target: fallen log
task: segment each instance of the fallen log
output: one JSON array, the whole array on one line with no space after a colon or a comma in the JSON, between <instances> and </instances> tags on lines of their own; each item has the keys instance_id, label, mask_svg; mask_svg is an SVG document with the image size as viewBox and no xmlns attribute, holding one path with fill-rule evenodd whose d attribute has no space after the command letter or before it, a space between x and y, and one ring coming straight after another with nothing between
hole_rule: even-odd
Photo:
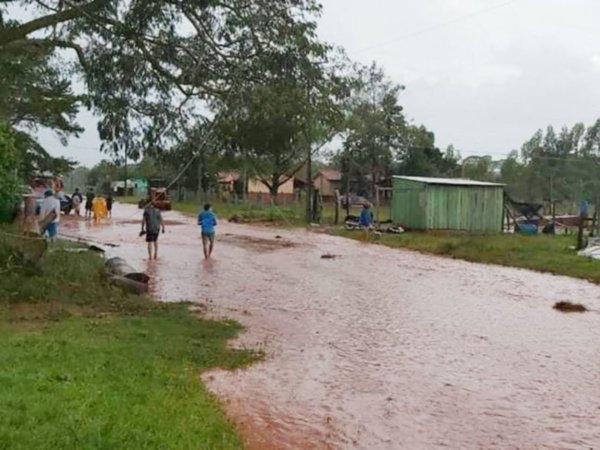
<instances>
[{"instance_id":1,"label":"fallen log","mask_svg":"<svg viewBox=\"0 0 600 450\"><path fill-rule=\"evenodd\" d=\"M111 282L115 285L132 293L137 294L143 294L148 292L148 284L142 282L136 281L127 277L115 275L111 277Z\"/></svg>"},{"instance_id":2,"label":"fallen log","mask_svg":"<svg viewBox=\"0 0 600 450\"><path fill-rule=\"evenodd\" d=\"M150 278L149 276L142 272L137 271L126 262L123 258L116 257L110 259L106 262L106 266L110 273L118 277L125 278L138 283L147 284Z\"/></svg>"}]
</instances>

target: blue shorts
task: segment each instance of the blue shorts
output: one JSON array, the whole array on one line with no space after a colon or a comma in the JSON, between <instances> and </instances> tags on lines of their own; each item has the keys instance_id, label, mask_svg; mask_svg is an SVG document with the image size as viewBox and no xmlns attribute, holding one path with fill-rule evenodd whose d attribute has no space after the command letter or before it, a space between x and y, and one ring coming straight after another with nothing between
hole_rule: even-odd
<instances>
[{"instance_id":1,"label":"blue shorts","mask_svg":"<svg viewBox=\"0 0 600 450\"><path fill-rule=\"evenodd\" d=\"M49 237L52 238L56 237L58 232L58 224L52 222L47 225L45 230Z\"/></svg>"}]
</instances>

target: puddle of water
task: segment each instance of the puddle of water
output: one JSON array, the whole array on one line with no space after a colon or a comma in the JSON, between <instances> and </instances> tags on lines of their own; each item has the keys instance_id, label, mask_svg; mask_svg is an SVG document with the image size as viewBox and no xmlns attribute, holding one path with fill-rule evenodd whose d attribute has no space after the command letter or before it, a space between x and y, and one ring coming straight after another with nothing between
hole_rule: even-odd
<instances>
[{"instance_id":1,"label":"puddle of water","mask_svg":"<svg viewBox=\"0 0 600 450\"><path fill-rule=\"evenodd\" d=\"M201 240L193 219L171 211L164 216L181 224L159 237L159 261L147 262L144 239L138 237L139 223L92 224L72 219L63 220L63 231L120 245L108 252L125 258L136 268L152 275L152 292L163 301L189 300L201 304L211 315L237 318L249 328L234 344L265 347L267 360L241 371L205 373L204 380L224 401L225 410L239 426L250 449L345 448L392 449L450 448L485 449L526 448L591 448L600 444L600 410L597 375L600 371L600 318L598 314L564 315L551 307L566 298L600 311L600 292L597 286L577 280L508 268L490 267L365 244L301 230L278 230L220 223L213 262L202 260ZM114 221L131 215L135 208L116 205ZM324 254L344 256L336 259L321 259Z\"/></svg>"}]
</instances>

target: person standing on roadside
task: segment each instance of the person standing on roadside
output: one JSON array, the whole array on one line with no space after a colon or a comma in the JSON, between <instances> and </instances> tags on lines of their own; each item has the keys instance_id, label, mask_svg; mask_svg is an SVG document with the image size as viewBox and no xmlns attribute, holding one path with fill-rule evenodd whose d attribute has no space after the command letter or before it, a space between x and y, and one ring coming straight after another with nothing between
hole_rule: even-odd
<instances>
[{"instance_id":1,"label":"person standing on roadside","mask_svg":"<svg viewBox=\"0 0 600 450\"><path fill-rule=\"evenodd\" d=\"M92 211L93 203L95 196L95 194L93 188L90 188L86 194L85 213L85 217L87 218L91 218L92 216Z\"/></svg>"},{"instance_id":2,"label":"person standing on roadside","mask_svg":"<svg viewBox=\"0 0 600 450\"><path fill-rule=\"evenodd\" d=\"M158 258L158 238L162 228L163 235L165 232L165 228L161 213L154 205L151 201L146 207L143 214L141 236L145 234L148 247L148 255L150 260Z\"/></svg>"},{"instance_id":3,"label":"person standing on roadside","mask_svg":"<svg viewBox=\"0 0 600 450\"><path fill-rule=\"evenodd\" d=\"M48 235L50 241L54 242L58 233L58 228L60 220L61 209L60 202L54 195L53 190L47 190L44 195L44 199L40 208L40 214L42 233Z\"/></svg>"},{"instance_id":4,"label":"person standing on roadside","mask_svg":"<svg viewBox=\"0 0 600 450\"><path fill-rule=\"evenodd\" d=\"M109 218L112 218L112 214L113 200L112 193L109 192L107 197L106 198L106 203L107 213Z\"/></svg>"},{"instance_id":5,"label":"person standing on roadside","mask_svg":"<svg viewBox=\"0 0 600 450\"><path fill-rule=\"evenodd\" d=\"M201 228L204 257L207 259L212 255L215 237L215 227L217 224L216 216L212 210L210 204L205 204L202 212L198 216L198 224Z\"/></svg>"},{"instance_id":6,"label":"person standing on roadside","mask_svg":"<svg viewBox=\"0 0 600 450\"><path fill-rule=\"evenodd\" d=\"M80 213L81 205L83 201L83 197L81 193L80 192L79 188L76 188L71 198L74 211L77 216L80 216Z\"/></svg>"},{"instance_id":7,"label":"person standing on roadside","mask_svg":"<svg viewBox=\"0 0 600 450\"><path fill-rule=\"evenodd\" d=\"M359 222L360 228L365 230L365 236L368 241L369 233L373 225L374 217L369 203L364 203L363 208L360 215Z\"/></svg>"}]
</instances>

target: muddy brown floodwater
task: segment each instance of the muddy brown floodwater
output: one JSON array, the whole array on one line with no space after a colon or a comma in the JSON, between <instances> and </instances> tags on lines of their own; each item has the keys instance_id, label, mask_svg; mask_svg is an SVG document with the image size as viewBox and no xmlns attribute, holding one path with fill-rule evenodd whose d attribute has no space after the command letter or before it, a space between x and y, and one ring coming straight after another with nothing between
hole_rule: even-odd
<instances>
[{"instance_id":1,"label":"muddy brown floodwater","mask_svg":"<svg viewBox=\"0 0 600 450\"><path fill-rule=\"evenodd\" d=\"M313 449L334 448L389 449L600 449L600 288L582 281L508 268L480 265L365 244L302 230L281 230L220 223L214 262L202 262L200 238L193 219L174 212L164 214L171 222L161 239L159 261L148 263L145 250L134 207L117 205L112 222L96 226L72 219L64 220L63 233L119 245L109 251L152 275L152 292L163 301L190 300L214 315L235 318L249 328L234 344L264 348L267 360L235 372L217 371L203 375L209 386L223 401L226 411L238 425L249 449ZM568 316L553 309L555 302L564 300L585 304L592 312ZM337 255L336 259L321 259L324 254Z\"/></svg>"}]
</instances>

